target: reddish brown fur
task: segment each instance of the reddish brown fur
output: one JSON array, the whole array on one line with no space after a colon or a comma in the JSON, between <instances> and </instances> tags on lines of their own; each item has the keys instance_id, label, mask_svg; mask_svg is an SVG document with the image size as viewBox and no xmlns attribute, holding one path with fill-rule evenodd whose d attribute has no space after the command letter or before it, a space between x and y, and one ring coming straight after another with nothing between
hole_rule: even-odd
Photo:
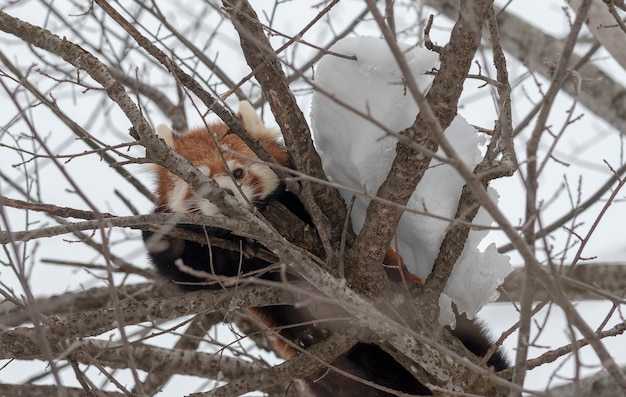
<instances>
[{"instance_id":1,"label":"reddish brown fur","mask_svg":"<svg viewBox=\"0 0 626 397\"><path fill-rule=\"evenodd\" d=\"M209 130L202 128L192 130L178 136L174 133L174 150L197 167L205 166L210 169L212 175L228 173L225 161L234 160L240 163L245 163L251 159L259 160L250 148L236 134L228 133L229 127L222 123L209 124ZM289 159L285 147L276 140L278 134L274 135L269 129L265 131L253 131L251 134L280 165L289 167ZM167 193L172 191L177 178L167 170L158 166L156 170L157 178L157 206L161 208L167 208ZM228 151L221 150L223 159L220 155L220 150L216 150L215 139L217 139L220 147L227 147ZM259 182L256 176L252 175L254 182ZM187 192L187 198L191 197L192 191ZM233 155L229 150L239 154Z\"/></svg>"}]
</instances>

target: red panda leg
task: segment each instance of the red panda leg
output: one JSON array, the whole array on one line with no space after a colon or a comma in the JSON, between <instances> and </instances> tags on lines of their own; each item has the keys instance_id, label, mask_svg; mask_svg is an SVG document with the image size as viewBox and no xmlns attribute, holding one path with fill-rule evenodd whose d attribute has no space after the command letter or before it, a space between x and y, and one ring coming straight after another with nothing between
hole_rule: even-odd
<instances>
[{"instance_id":1,"label":"red panda leg","mask_svg":"<svg viewBox=\"0 0 626 397\"><path fill-rule=\"evenodd\" d=\"M277 306L273 306L250 308L247 310L269 330L268 336L273 343L278 355L285 359L290 359L299 351L296 347L304 349L326 338L329 333L325 328L313 324L313 318L306 309L287 305L281 305Z\"/></svg>"}]
</instances>

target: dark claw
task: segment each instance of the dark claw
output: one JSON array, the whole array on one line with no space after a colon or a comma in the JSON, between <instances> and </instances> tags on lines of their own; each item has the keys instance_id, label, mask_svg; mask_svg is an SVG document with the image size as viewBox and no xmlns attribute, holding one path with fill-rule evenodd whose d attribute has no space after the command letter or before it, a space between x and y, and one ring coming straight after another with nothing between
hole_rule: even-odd
<instances>
[{"instance_id":1,"label":"dark claw","mask_svg":"<svg viewBox=\"0 0 626 397\"><path fill-rule=\"evenodd\" d=\"M325 339L330 335L329 331L325 328L318 326L312 326L304 329L296 335L294 341L300 348L306 349L311 346Z\"/></svg>"}]
</instances>

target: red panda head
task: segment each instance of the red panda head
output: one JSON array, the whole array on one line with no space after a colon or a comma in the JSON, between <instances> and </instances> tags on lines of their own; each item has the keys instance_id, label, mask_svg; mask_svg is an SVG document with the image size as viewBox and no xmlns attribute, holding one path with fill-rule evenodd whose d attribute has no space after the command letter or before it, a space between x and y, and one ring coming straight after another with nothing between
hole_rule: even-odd
<instances>
[{"instance_id":1,"label":"red panda head","mask_svg":"<svg viewBox=\"0 0 626 397\"><path fill-rule=\"evenodd\" d=\"M270 167L262 163L250 148L236 135L228 132L228 126L222 123L208 125L208 130L204 128L192 130L181 134L174 132L165 125L157 126L157 134L163 139L178 153L206 175L215 180L220 187L233 196L244 205L261 203L280 187L280 180ZM163 210L174 212L187 212L200 211L206 215L220 215L220 211L214 204L198 195L180 178L161 167L157 167L157 206ZM258 115L247 101L241 101L239 109L239 116L244 127L252 137L258 141L279 164L287 167L289 162L286 148L279 142L280 131L266 128Z\"/></svg>"}]
</instances>

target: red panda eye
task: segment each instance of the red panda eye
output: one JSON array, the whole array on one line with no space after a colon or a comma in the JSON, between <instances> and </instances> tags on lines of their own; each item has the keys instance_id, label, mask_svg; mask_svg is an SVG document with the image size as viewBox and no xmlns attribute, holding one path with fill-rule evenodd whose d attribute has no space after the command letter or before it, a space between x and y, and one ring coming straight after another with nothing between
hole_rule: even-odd
<instances>
[{"instance_id":1,"label":"red panda eye","mask_svg":"<svg viewBox=\"0 0 626 397\"><path fill-rule=\"evenodd\" d=\"M245 172L243 168L237 168L232 171L232 174L235 179L240 179L244 177L245 176Z\"/></svg>"}]
</instances>

